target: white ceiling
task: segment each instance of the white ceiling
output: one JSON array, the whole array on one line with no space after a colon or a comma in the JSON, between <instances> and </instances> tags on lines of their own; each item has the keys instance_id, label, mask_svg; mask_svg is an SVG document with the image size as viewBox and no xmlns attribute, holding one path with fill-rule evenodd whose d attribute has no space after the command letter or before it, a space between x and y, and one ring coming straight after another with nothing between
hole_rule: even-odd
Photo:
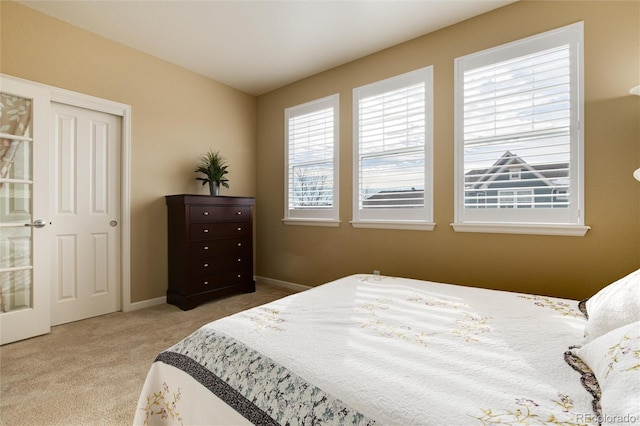
<instances>
[{"instance_id":1,"label":"white ceiling","mask_svg":"<svg viewBox=\"0 0 640 426\"><path fill-rule=\"evenodd\" d=\"M259 95L301 79L508 4L517 0L337 0L332 1L296 0L225 1L215 0L130 0L124 1L68 0L48 1L22 0L22 4L107 38L209 77L250 94Z\"/></svg>"}]
</instances>

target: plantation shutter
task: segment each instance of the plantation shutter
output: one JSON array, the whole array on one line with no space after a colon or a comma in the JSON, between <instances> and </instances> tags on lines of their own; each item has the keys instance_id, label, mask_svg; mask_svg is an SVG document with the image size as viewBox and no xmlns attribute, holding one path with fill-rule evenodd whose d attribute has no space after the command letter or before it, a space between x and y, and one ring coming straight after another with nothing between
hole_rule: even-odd
<instances>
[{"instance_id":1,"label":"plantation shutter","mask_svg":"<svg viewBox=\"0 0 640 426\"><path fill-rule=\"evenodd\" d=\"M456 153L458 164L456 207L457 222L550 223L579 224L582 187L581 164L582 131L580 127L581 84L579 44L582 31L580 25L567 27L456 59Z\"/></svg>"},{"instance_id":2,"label":"plantation shutter","mask_svg":"<svg viewBox=\"0 0 640 426\"><path fill-rule=\"evenodd\" d=\"M287 205L288 217L313 218L332 218L337 217L336 206L337 201L335 187L336 174L335 165L335 147L337 139L337 128L336 124L337 110L337 95L286 110L287 128Z\"/></svg>"},{"instance_id":3,"label":"plantation shutter","mask_svg":"<svg viewBox=\"0 0 640 426\"><path fill-rule=\"evenodd\" d=\"M354 90L356 102L354 114L355 129L357 168L357 209L356 220L364 220L401 221L405 220L422 221L431 220L430 215L431 186L426 187L427 166L431 159L427 157L427 145L430 153L431 141L426 139L431 127L427 117L431 99L430 74L431 68L420 70Z\"/></svg>"},{"instance_id":4,"label":"plantation shutter","mask_svg":"<svg viewBox=\"0 0 640 426\"><path fill-rule=\"evenodd\" d=\"M465 207L470 208L476 205L475 200L468 194L475 194L480 186L486 187L488 182L503 182L496 196L487 199L482 208L542 208L567 207L569 192L571 94L570 53L568 44L483 67L464 72L464 131ZM516 202L521 198L512 196L514 192L529 194L521 189L526 186L534 198L529 202ZM566 194L562 198L552 196L553 190ZM520 174L514 176L514 170L518 170ZM493 162L488 168L487 159Z\"/></svg>"}]
</instances>

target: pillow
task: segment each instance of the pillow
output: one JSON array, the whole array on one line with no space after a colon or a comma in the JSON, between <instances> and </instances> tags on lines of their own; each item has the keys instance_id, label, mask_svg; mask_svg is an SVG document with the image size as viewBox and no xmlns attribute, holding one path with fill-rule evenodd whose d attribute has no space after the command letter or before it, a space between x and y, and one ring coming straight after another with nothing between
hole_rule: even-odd
<instances>
[{"instance_id":1,"label":"pillow","mask_svg":"<svg viewBox=\"0 0 640 426\"><path fill-rule=\"evenodd\" d=\"M586 306L586 304L589 299L588 298L580 301L579 300L578 307L581 313L582 312L586 319L590 318L589 317Z\"/></svg>"},{"instance_id":2,"label":"pillow","mask_svg":"<svg viewBox=\"0 0 640 426\"><path fill-rule=\"evenodd\" d=\"M570 351L585 363L593 373L600 389L600 416L603 424L612 423L618 424L629 423L628 419L640 419L640 320L616 329L591 341L580 348Z\"/></svg>"},{"instance_id":3,"label":"pillow","mask_svg":"<svg viewBox=\"0 0 640 426\"><path fill-rule=\"evenodd\" d=\"M585 343L586 343L617 328L635 321L640 321L640 269L639 269L607 286L586 301L586 312L588 316L588 320L585 329Z\"/></svg>"}]
</instances>

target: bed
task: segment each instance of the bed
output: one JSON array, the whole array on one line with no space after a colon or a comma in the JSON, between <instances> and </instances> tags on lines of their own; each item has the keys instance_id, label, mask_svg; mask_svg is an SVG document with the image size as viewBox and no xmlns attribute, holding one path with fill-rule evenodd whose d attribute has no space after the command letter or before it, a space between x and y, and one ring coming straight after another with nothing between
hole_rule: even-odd
<instances>
[{"instance_id":1,"label":"bed","mask_svg":"<svg viewBox=\"0 0 640 426\"><path fill-rule=\"evenodd\" d=\"M361 274L349 276L210 323L158 355L149 371L138 402L134 424L234 425L238 424L293 425L462 425L525 424L530 425L623 424L625 420L640 422L640 276L637 270L583 302L394 277Z\"/></svg>"}]
</instances>

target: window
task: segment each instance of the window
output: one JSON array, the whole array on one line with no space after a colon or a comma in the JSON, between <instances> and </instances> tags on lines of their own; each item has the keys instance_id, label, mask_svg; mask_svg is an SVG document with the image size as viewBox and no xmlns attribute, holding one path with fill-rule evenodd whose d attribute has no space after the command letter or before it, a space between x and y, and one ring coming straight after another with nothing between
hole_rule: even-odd
<instances>
[{"instance_id":1,"label":"window","mask_svg":"<svg viewBox=\"0 0 640 426\"><path fill-rule=\"evenodd\" d=\"M499 191L498 200L499 208L532 208L533 190L527 189L529 190L503 190Z\"/></svg>"},{"instance_id":2,"label":"window","mask_svg":"<svg viewBox=\"0 0 640 426\"><path fill-rule=\"evenodd\" d=\"M557 189L553 191L554 198L554 202L558 205L566 206L567 205L569 200L568 195L568 191L564 188L560 188L562 189Z\"/></svg>"},{"instance_id":3,"label":"window","mask_svg":"<svg viewBox=\"0 0 640 426\"><path fill-rule=\"evenodd\" d=\"M426 67L415 71L354 89L354 191L353 226L404 229L433 230L432 215L432 67Z\"/></svg>"},{"instance_id":4,"label":"window","mask_svg":"<svg viewBox=\"0 0 640 426\"><path fill-rule=\"evenodd\" d=\"M285 217L284 222L288 224L296 223L301 224L338 226L338 156L338 111L339 95L332 96L290 108L285 110L285 131L286 145L285 160L286 176Z\"/></svg>"},{"instance_id":5,"label":"window","mask_svg":"<svg viewBox=\"0 0 640 426\"><path fill-rule=\"evenodd\" d=\"M583 199L582 54L583 24L579 23L456 59L455 64L455 149L456 165L455 230L473 232L504 232L567 235L584 235L590 227L584 226Z\"/></svg>"}]
</instances>

